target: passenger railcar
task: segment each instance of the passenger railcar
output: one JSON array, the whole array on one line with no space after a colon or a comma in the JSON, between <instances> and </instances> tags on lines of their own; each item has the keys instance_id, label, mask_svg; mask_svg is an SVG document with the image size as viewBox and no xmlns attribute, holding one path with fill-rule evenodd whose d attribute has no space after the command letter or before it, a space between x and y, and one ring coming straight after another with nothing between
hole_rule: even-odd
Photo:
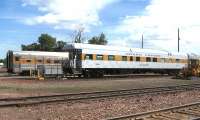
<instances>
[{"instance_id":1,"label":"passenger railcar","mask_svg":"<svg viewBox=\"0 0 200 120\"><path fill-rule=\"evenodd\" d=\"M101 45L96 45L76 43L72 43L74 44L69 44L67 45L65 50L70 53L69 54L69 61L66 61L64 65L64 69L65 73L70 74L74 74L83 75L86 77L99 77L104 75L105 74L113 74L132 73L136 73L153 72L162 73L175 74L179 72L182 68L187 67L188 61L188 55L185 53L171 53L166 51L147 49L132 48L124 47L109 46Z\"/></svg>"},{"instance_id":2,"label":"passenger railcar","mask_svg":"<svg viewBox=\"0 0 200 120\"><path fill-rule=\"evenodd\" d=\"M172 53L165 51L149 49L145 49L122 47L110 46L75 43L71 43L73 44L68 44L65 48L64 52L51 52L29 51L21 51L17 52L9 51L7 54L7 67L9 72L17 73L21 73L29 71L36 71L41 68L40 66L42 65L43 70L48 71L44 73L51 74L48 70L52 71L48 65L59 65L65 75L77 75L87 77L101 77L106 74L118 74L137 73L141 73L150 72L159 73L176 74L183 68L188 66L188 62L190 62L190 57L185 53Z\"/></svg>"},{"instance_id":3,"label":"passenger railcar","mask_svg":"<svg viewBox=\"0 0 200 120\"><path fill-rule=\"evenodd\" d=\"M32 71L37 71L38 67L38 66L42 65L43 67L51 65L58 65L62 66L62 61L70 59L69 58L69 53L65 52L50 52L32 51L8 51L7 56L7 68L8 72L13 73L26 73Z\"/></svg>"}]
</instances>

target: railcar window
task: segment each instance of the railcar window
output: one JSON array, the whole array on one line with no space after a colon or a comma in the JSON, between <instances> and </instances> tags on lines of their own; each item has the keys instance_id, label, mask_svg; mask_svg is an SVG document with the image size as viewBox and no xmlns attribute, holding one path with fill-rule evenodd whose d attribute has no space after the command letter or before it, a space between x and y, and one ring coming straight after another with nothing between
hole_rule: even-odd
<instances>
[{"instance_id":1,"label":"railcar window","mask_svg":"<svg viewBox=\"0 0 200 120\"><path fill-rule=\"evenodd\" d=\"M157 62L157 58L153 58L153 62Z\"/></svg>"},{"instance_id":2,"label":"railcar window","mask_svg":"<svg viewBox=\"0 0 200 120\"><path fill-rule=\"evenodd\" d=\"M165 58L161 58L160 60L162 64L163 63L165 62Z\"/></svg>"},{"instance_id":3,"label":"railcar window","mask_svg":"<svg viewBox=\"0 0 200 120\"><path fill-rule=\"evenodd\" d=\"M15 61L19 61L19 57L17 57L19 56L15 57Z\"/></svg>"},{"instance_id":4,"label":"railcar window","mask_svg":"<svg viewBox=\"0 0 200 120\"><path fill-rule=\"evenodd\" d=\"M51 63L51 60L49 59L47 59L47 63Z\"/></svg>"},{"instance_id":5,"label":"railcar window","mask_svg":"<svg viewBox=\"0 0 200 120\"><path fill-rule=\"evenodd\" d=\"M93 59L93 55L91 54L86 54L85 56L85 60L92 60Z\"/></svg>"},{"instance_id":6,"label":"railcar window","mask_svg":"<svg viewBox=\"0 0 200 120\"><path fill-rule=\"evenodd\" d=\"M130 56L130 61L133 61L133 56Z\"/></svg>"},{"instance_id":7,"label":"railcar window","mask_svg":"<svg viewBox=\"0 0 200 120\"><path fill-rule=\"evenodd\" d=\"M41 63L43 61L41 60L37 60L38 63Z\"/></svg>"},{"instance_id":8,"label":"railcar window","mask_svg":"<svg viewBox=\"0 0 200 120\"><path fill-rule=\"evenodd\" d=\"M165 62L168 62L168 60L169 59L165 58Z\"/></svg>"},{"instance_id":9,"label":"railcar window","mask_svg":"<svg viewBox=\"0 0 200 120\"><path fill-rule=\"evenodd\" d=\"M115 60L115 56L113 55L109 55L108 58L108 60Z\"/></svg>"},{"instance_id":10,"label":"railcar window","mask_svg":"<svg viewBox=\"0 0 200 120\"><path fill-rule=\"evenodd\" d=\"M173 59L171 57L168 61L170 62L168 63L172 63L173 61Z\"/></svg>"},{"instance_id":11,"label":"railcar window","mask_svg":"<svg viewBox=\"0 0 200 120\"><path fill-rule=\"evenodd\" d=\"M180 59L176 59L177 64L179 61L180 63Z\"/></svg>"},{"instance_id":12,"label":"railcar window","mask_svg":"<svg viewBox=\"0 0 200 120\"><path fill-rule=\"evenodd\" d=\"M127 56L122 56L122 61L127 61Z\"/></svg>"},{"instance_id":13,"label":"railcar window","mask_svg":"<svg viewBox=\"0 0 200 120\"><path fill-rule=\"evenodd\" d=\"M146 62L151 62L151 58L150 57L146 57Z\"/></svg>"},{"instance_id":14,"label":"railcar window","mask_svg":"<svg viewBox=\"0 0 200 120\"><path fill-rule=\"evenodd\" d=\"M55 62L57 64L61 62L58 60L54 60L54 64Z\"/></svg>"},{"instance_id":15,"label":"railcar window","mask_svg":"<svg viewBox=\"0 0 200 120\"><path fill-rule=\"evenodd\" d=\"M32 61L30 60L26 60L26 62L30 63Z\"/></svg>"},{"instance_id":16,"label":"railcar window","mask_svg":"<svg viewBox=\"0 0 200 120\"><path fill-rule=\"evenodd\" d=\"M97 55L96 58L96 60L103 60L103 55Z\"/></svg>"},{"instance_id":17,"label":"railcar window","mask_svg":"<svg viewBox=\"0 0 200 120\"><path fill-rule=\"evenodd\" d=\"M136 57L136 61L140 61L140 57Z\"/></svg>"}]
</instances>

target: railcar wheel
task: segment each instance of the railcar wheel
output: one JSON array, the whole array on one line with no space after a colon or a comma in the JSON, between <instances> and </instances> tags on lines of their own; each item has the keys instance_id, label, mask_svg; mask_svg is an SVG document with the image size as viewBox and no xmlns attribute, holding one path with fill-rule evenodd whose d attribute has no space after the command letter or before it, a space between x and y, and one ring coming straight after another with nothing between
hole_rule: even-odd
<instances>
[{"instance_id":1,"label":"railcar wheel","mask_svg":"<svg viewBox=\"0 0 200 120\"><path fill-rule=\"evenodd\" d=\"M102 78L104 76L104 72L102 71L98 71L97 73L97 77L100 78Z\"/></svg>"},{"instance_id":2,"label":"railcar wheel","mask_svg":"<svg viewBox=\"0 0 200 120\"><path fill-rule=\"evenodd\" d=\"M80 74L78 74L79 79L82 75Z\"/></svg>"},{"instance_id":3,"label":"railcar wheel","mask_svg":"<svg viewBox=\"0 0 200 120\"><path fill-rule=\"evenodd\" d=\"M90 72L88 71L84 71L83 74L84 78L90 78L91 76Z\"/></svg>"}]
</instances>

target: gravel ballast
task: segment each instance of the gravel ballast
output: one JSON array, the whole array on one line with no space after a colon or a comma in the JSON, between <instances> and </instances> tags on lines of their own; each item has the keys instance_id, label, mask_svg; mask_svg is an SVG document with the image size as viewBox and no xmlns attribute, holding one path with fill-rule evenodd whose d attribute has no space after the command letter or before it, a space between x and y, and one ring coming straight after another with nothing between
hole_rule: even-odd
<instances>
[{"instance_id":1,"label":"gravel ballast","mask_svg":"<svg viewBox=\"0 0 200 120\"><path fill-rule=\"evenodd\" d=\"M105 99L92 100L72 102L71 103L67 102L47 104L25 107L0 108L0 119L5 120L80 120L78 119L85 120L91 120L104 119L118 116L125 115L153 110L161 109L163 108L181 105L199 101L200 95L200 91L196 90L192 90L192 91L181 92L175 93L156 94L150 95L143 95L128 97L121 97Z\"/></svg>"}]
</instances>

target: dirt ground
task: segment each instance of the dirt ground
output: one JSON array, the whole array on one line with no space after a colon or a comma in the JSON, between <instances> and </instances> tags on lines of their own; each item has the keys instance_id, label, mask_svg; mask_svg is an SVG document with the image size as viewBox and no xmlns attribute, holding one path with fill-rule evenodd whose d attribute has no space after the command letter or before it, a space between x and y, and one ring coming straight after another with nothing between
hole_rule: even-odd
<instances>
[{"instance_id":1,"label":"dirt ground","mask_svg":"<svg viewBox=\"0 0 200 120\"><path fill-rule=\"evenodd\" d=\"M176 85L187 84L200 83L200 80L187 80L173 79L170 77L162 77L142 78L116 78L111 80L109 79L97 79L79 80L75 79L69 80L48 80L40 81L31 79L27 77L24 77L14 76L12 77L0 77L0 98L10 97L25 96L43 95L50 94L74 93L85 92L99 91L112 90L126 89L141 88L149 87L168 86L172 86Z\"/></svg>"},{"instance_id":2,"label":"dirt ground","mask_svg":"<svg viewBox=\"0 0 200 120\"><path fill-rule=\"evenodd\" d=\"M156 110L168 107L176 106L190 103L194 102L198 102L200 97L200 91L186 91L188 92L170 93L163 94L147 95L135 96L131 97L115 98L96 100L91 100L79 102L69 103L70 102L56 103L39 105L26 107L0 108L0 119L3 120L94 120L105 119L113 117L115 117L123 115L127 115L135 113L144 112L152 110Z\"/></svg>"},{"instance_id":3,"label":"dirt ground","mask_svg":"<svg viewBox=\"0 0 200 120\"><path fill-rule=\"evenodd\" d=\"M7 70L5 67L0 67L0 73L5 73Z\"/></svg>"},{"instance_id":4,"label":"dirt ground","mask_svg":"<svg viewBox=\"0 0 200 120\"><path fill-rule=\"evenodd\" d=\"M147 95L136 96L132 97L114 98L97 100L93 100L77 102L72 103L66 102L40 105L24 107L0 108L0 120L91 120L104 119L116 116L127 115L131 113L135 113L158 109L177 105L190 103L199 101L200 95L200 91L186 91L188 92L183 92L171 94ZM29 77L13 76L11 77L0 77L0 98L16 97L21 96L32 96L39 95L56 94L69 93L90 92L95 91L116 90L123 89L144 88L149 87L170 86L199 83L200 85L200 80L187 80L173 79L170 77L163 76L163 77L134 78L125 78L103 79L95 79L81 80L77 79L55 80L47 80L41 81L30 79Z\"/></svg>"}]
</instances>

